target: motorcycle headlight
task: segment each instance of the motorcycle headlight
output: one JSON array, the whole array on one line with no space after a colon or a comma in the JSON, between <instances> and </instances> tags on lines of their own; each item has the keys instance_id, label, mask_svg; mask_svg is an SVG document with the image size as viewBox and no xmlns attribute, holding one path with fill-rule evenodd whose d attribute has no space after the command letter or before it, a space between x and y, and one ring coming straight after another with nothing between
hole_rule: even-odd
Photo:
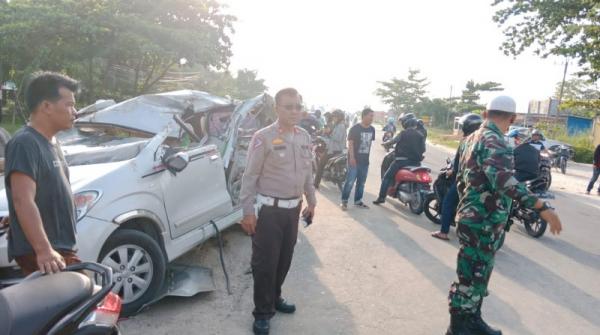
<instances>
[{"instance_id":1,"label":"motorcycle headlight","mask_svg":"<svg viewBox=\"0 0 600 335\"><path fill-rule=\"evenodd\" d=\"M76 213L76 222L82 219L94 205L99 199L101 195L99 191L92 190L94 191L85 191L74 194L74 201Z\"/></svg>"}]
</instances>

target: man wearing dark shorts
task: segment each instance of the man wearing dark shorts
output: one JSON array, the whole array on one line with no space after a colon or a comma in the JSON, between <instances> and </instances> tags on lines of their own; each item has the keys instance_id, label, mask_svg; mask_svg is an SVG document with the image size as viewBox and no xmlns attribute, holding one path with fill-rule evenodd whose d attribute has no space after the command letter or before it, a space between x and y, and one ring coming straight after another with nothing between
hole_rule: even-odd
<instances>
[{"instance_id":1,"label":"man wearing dark shorts","mask_svg":"<svg viewBox=\"0 0 600 335\"><path fill-rule=\"evenodd\" d=\"M27 87L25 95L27 105L31 116L30 123L18 131L6 146L5 183L9 207L10 227L8 238L8 255L10 260L15 259L25 275L38 270L44 273L54 273L64 269L66 265L81 262L76 255L75 216L73 197L70 186L68 168L59 146L54 137L59 131L71 128L75 119L75 94L78 85L76 81L60 74L47 72L36 74Z\"/></svg>"}]
</instances>

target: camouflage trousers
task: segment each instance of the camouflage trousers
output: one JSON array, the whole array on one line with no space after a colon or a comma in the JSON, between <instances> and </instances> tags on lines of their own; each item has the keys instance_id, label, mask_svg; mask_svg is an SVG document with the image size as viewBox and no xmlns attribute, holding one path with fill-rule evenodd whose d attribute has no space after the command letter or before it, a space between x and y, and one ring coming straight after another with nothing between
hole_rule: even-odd
<instances>
[{"instance_id":1,"label":"camouflage trousers","mask_svg":"<svg viewBox=\"0 0 600 335\"><path fill-rule=\"evenodd\" d=\"M459 251L457 261L457 269L458 281L452 284L449 295L449 309L451 314L474 314L478 312L480 308L484 297L488 295L488 283L493 270L495 253L499 247L501 241L504 237L504 232L503 225L491 224L486 222L478 223L464 223L458 222L457 233L461 245Z\"/></svg>"}]
</instances>

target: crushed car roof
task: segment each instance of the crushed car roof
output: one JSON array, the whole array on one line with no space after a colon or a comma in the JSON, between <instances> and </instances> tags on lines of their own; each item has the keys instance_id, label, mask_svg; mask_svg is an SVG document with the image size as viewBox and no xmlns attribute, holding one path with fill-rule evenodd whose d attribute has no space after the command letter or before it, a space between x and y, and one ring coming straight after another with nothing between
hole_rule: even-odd
<instances>
[{"instance_id":1,"label":"crushed car roof","mask_svg":"<svg viewBox=\"0 0 600 335\"><path fill-rule=\"evenodd\" d=\"M155 134L165 129L173 120L173 116L177 114L182 115L186 110L190 110L194 113L204 113L215 109L234 105L231 100L204 92L191 90L176 91L138 96L110 106L100 110L92 114L83 116L77 120L77 123L93 123L114 125ZM178 131L174 129L174 134Z\"/></svg>"}]
</instances>

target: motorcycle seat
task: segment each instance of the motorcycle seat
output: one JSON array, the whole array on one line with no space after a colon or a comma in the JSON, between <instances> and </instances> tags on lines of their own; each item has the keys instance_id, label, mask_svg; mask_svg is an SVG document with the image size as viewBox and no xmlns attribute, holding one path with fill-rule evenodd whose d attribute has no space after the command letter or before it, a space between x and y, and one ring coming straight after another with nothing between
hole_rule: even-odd
<instances>
[{"instance_id":1,"label":"motorcycle seat","mask_svg":"<svg viewBox=\"0 0 600 335\"><path fill-rule=\"evenodd\" d=\"M33 334L44 333L49 330L48 325L52 325L57 322L71 310L93 294L94 285L90 279L84 275L76 272L62 272L57 274L43 276L38 278L23 281L13 286L0 290L0 334Z\"/></svg>"},{"instance_id":2,"label":"motorcycle seat","mask_svg":"<svg viewBox=\"0 0 600 335\"><path fill-rule=\"evenodd\" d=\"M407 166L402 168L403 169L410 170L412 172L420 171L424 171L431 172L431 169L428 168L423 166Z\"/></svg>"}]
</instances>

